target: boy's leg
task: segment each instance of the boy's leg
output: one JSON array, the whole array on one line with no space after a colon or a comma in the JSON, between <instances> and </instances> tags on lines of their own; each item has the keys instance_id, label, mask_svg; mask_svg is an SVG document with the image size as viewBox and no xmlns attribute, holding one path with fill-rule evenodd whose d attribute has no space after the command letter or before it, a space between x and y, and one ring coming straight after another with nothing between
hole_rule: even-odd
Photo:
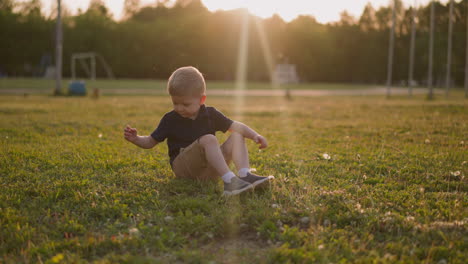
<instances>
[{"instance_id":1,"label":"boy's leg","mask_svg":"<svg viewBox=\"0 0 468 264\"><path fill-rule=\"evenodd\" d=\"M203 136L199 138L198 142L202 145L205 150L207 160L210 164L216 171L220 176L224 175L230 171L222 152L219 146L217 139L214 135L209 134Z\"/></svg>"},{"instance_id":2,"label":"boy's leg","mask_svg":"<svg viewBox=\"0 0 468 264\"><path fill-rule=\"evenodd\" d=\"M244 137L239 133L233 131L228 138L221 146L222 153L223 153L227 162L233 161L238 171L239 169L246 168L250 168L249 161L248 151L246 146Z\"/></svg>"},{"instance_id":3,"label":"boy's leg","mask_svg":"<svg viewBox=\"0 0 468 264\"><path fill-rule=\"evenodd\" d=\"M228 139L225 141L221 147L222 151L225 155L226 160L232 160L238 170L238 174L241 179L252 184L256 186L269 180L272 179L272 176L266 177L257 175L250 172L249 157L244 137L240 133L232 132Z\"/></svg>"},{"instance_id":4,"label":"boy's leg","mask_svg":"<svg viewBox=\"0 0 468 264\"><path fill-rule=\"evenodd\" d=\"M212 166L209 166L206 156L204 148L199 142L194 142L185 148L181 149L179 154L174 160L172 164L172 169L177 178L187 178L201 180L219 180L219 176Z\"/></svg>"},{"instance_id":5,"label":"boy's leg","mask_svg":"<svg viewBox=\"0 0 468 264\"><path fill-rule=\"evenodd\" d=\"M203 136L198 139L199 144L203 146L208 163L221 175L224 182L224 195L229 196L238 194L253 187L253 185L238 178L235 175L229 168L226 161L222 151L218 143L217 138L213 135L209 134Z\"/></svg>"}]
</instances>

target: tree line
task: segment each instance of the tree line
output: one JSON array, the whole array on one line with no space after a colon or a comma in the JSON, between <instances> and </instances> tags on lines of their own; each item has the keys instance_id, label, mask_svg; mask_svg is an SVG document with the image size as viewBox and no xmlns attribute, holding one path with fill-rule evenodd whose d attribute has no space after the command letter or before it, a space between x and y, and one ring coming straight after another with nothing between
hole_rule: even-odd
<instances>
[{"instance_id":1,"label":"tree line","mask_svg":"<svg viewBox=\"0 0 468 264\"><path fill-rule=\"evenodd\" d=\"M200 0L157 1L154 5L140 7L139 0L125 0L125 17L117 22L101 0L92 0L88 8L72 15L66 8L62 13L63 21L63 73L65 77L70 76L70 58L73 53L95 51L104 57L118 78L166 78L176 68L183 65L197 66L209 80L231 80L235 79L242 20L246 11L241 9L236 10L210 12ZM311 16L300 16L288 23L276 15L264 20L249 13L248 70L248 80L264 81L269 79L269 68L266 63L264 43L268 44L273 63L290 63L296 65L299 77L303 81L318 82L384 83L386 79L388 50L392 11L392 7L381 7L377 9L368 3L358 19L343 11L338 22L323 24ZM42 76L45 65L54 64L55 28L55 15L43 15L40 0L33 0L20 4L10 0L0 0L0 76ZM406 82L408 76L412 7L404 7L401 1L397 1L396 8L395 52L393 74L393 83ZM434 79L436 85L443 85L445 80L448 38L449 4L435 2ZM455 2L454 11L452 66L452 79L460 86L464 80L466 29L468 0ZM427 79L430 20L430 5L418 7L416 11L417 30L415 48L414 79L422 85ZM98 77L103 75L104 71L98 71ZM262 35L267 39L262 42Z\"/></svg>"}]
</instances>

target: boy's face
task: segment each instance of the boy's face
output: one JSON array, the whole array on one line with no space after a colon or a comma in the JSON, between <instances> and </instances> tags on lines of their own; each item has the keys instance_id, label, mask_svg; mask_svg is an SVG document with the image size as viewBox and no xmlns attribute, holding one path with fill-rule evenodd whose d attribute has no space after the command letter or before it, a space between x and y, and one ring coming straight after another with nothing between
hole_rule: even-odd
<instances>
[{"instance_id":1,"label":"boy's face","mask_svg":"<svg viewBox=\"0 0 468 264\"><path fill-rule=\"evenodd\" d=\"M206 94L201 96L171 96L173 104L174 110L176 112L180 115L185 118L195 119L197 116L201 105L204 104L206 98Z\"/></svg>"}]
</instances>

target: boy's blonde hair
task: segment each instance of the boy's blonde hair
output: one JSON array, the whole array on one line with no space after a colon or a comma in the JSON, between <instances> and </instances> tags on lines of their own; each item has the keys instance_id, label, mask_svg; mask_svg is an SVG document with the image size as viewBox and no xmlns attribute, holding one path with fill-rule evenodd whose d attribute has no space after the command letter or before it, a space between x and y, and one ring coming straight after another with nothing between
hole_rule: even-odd
<instances>
[{"instance_id":1,"label":"boy's blonde hair","mask_svg":"<svg viewBox=\"0 0 468 264\"><path fill-rule=\"evenodd\" d=\"M171 96L201 96L205 94L206 90L206 86L204 78L202 74L195 67L189 66L179 68L172 73L168 81L167 88L168 91Z\"/></svg>"}]
</instances>

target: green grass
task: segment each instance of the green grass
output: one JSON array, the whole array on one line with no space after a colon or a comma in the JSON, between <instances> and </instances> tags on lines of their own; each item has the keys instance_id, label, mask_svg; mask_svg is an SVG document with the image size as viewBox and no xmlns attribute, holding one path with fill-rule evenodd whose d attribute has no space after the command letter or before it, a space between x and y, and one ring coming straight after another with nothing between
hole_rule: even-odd
<instances>
[{"instance_id":1,"label":"green grass","mask_svg":"<svg viewBox=\"0 0 468 264\"><path fill-rule=\"evenodd\" d=\"M86 87L90 89L96 88L104 90L115 89L138 89L136 90L149 89L164 92L167 80L122 79L115 80L99 79L94 81L89 80L85 80ZM28 78L0 78L0 90L23 89L30 89L40 91L52 91L55 87L55 80ZM327 90L348 89L366 89L375 88L377 85L359 85L347 84L325 83L301 83L282 86L282 88L297 89L308 89L312 90L323 89ZM207 85L209 89L217 89L230 90L235 89L235 85L233 82L223 81L208 81ZM271 83L251 82L247 84L247 89L272 89ZM62 88L66 90L71 79L64 79L62 82Z\"/></svg>"},{"instance_id":2,"label":"green grass","mask_svg":"<svg viewBox=\"0 0 468 264\"><path fill-rule=\"evenodd\" d=\"M154 89L163 91L167 82L159 80L144 80L122 79L116 80L98 79L94 81L89 80L85 80L86 86L90 88L109 89ZM47 90L53 90L55 87L55 80L44 79L28 78L0 78L0 90L5 89L24 89ZM69 79L62 79L62 87L65 91L71 80Z\"/></svg>"},{"instance_id":3,"label":"green grass","mask_svg":"<svg viewBox=\"0 0 468 264\"><path fill-rule=\"evenodd\" d=\"M215 106L232 118L243 121L264 135L271 145L267 150L259 151L249 142L252 166L258 173L277 177L270 187L229 199L222 198L222 183L196 182L176 179L170 170L165 143L151 150L140 149L122 139L123 128L127 124L137 127L141 135L151 133L164 113L170 110L171 102L167 96L102 97L98 99L42 96L0 96L0 227L0 263L171 263L175 262L206 263L212 261L219 263L396 263L465 263L467 258L467 215L468 107L465 99L435 100L370 97L331 97L297 98L289 102L283 98L246 98L241 116L235 116L235 100L230 97L208 98L208 104ZM225 139L227 135L219 134L219 140Z\"/></svg>"}]
</instances>

